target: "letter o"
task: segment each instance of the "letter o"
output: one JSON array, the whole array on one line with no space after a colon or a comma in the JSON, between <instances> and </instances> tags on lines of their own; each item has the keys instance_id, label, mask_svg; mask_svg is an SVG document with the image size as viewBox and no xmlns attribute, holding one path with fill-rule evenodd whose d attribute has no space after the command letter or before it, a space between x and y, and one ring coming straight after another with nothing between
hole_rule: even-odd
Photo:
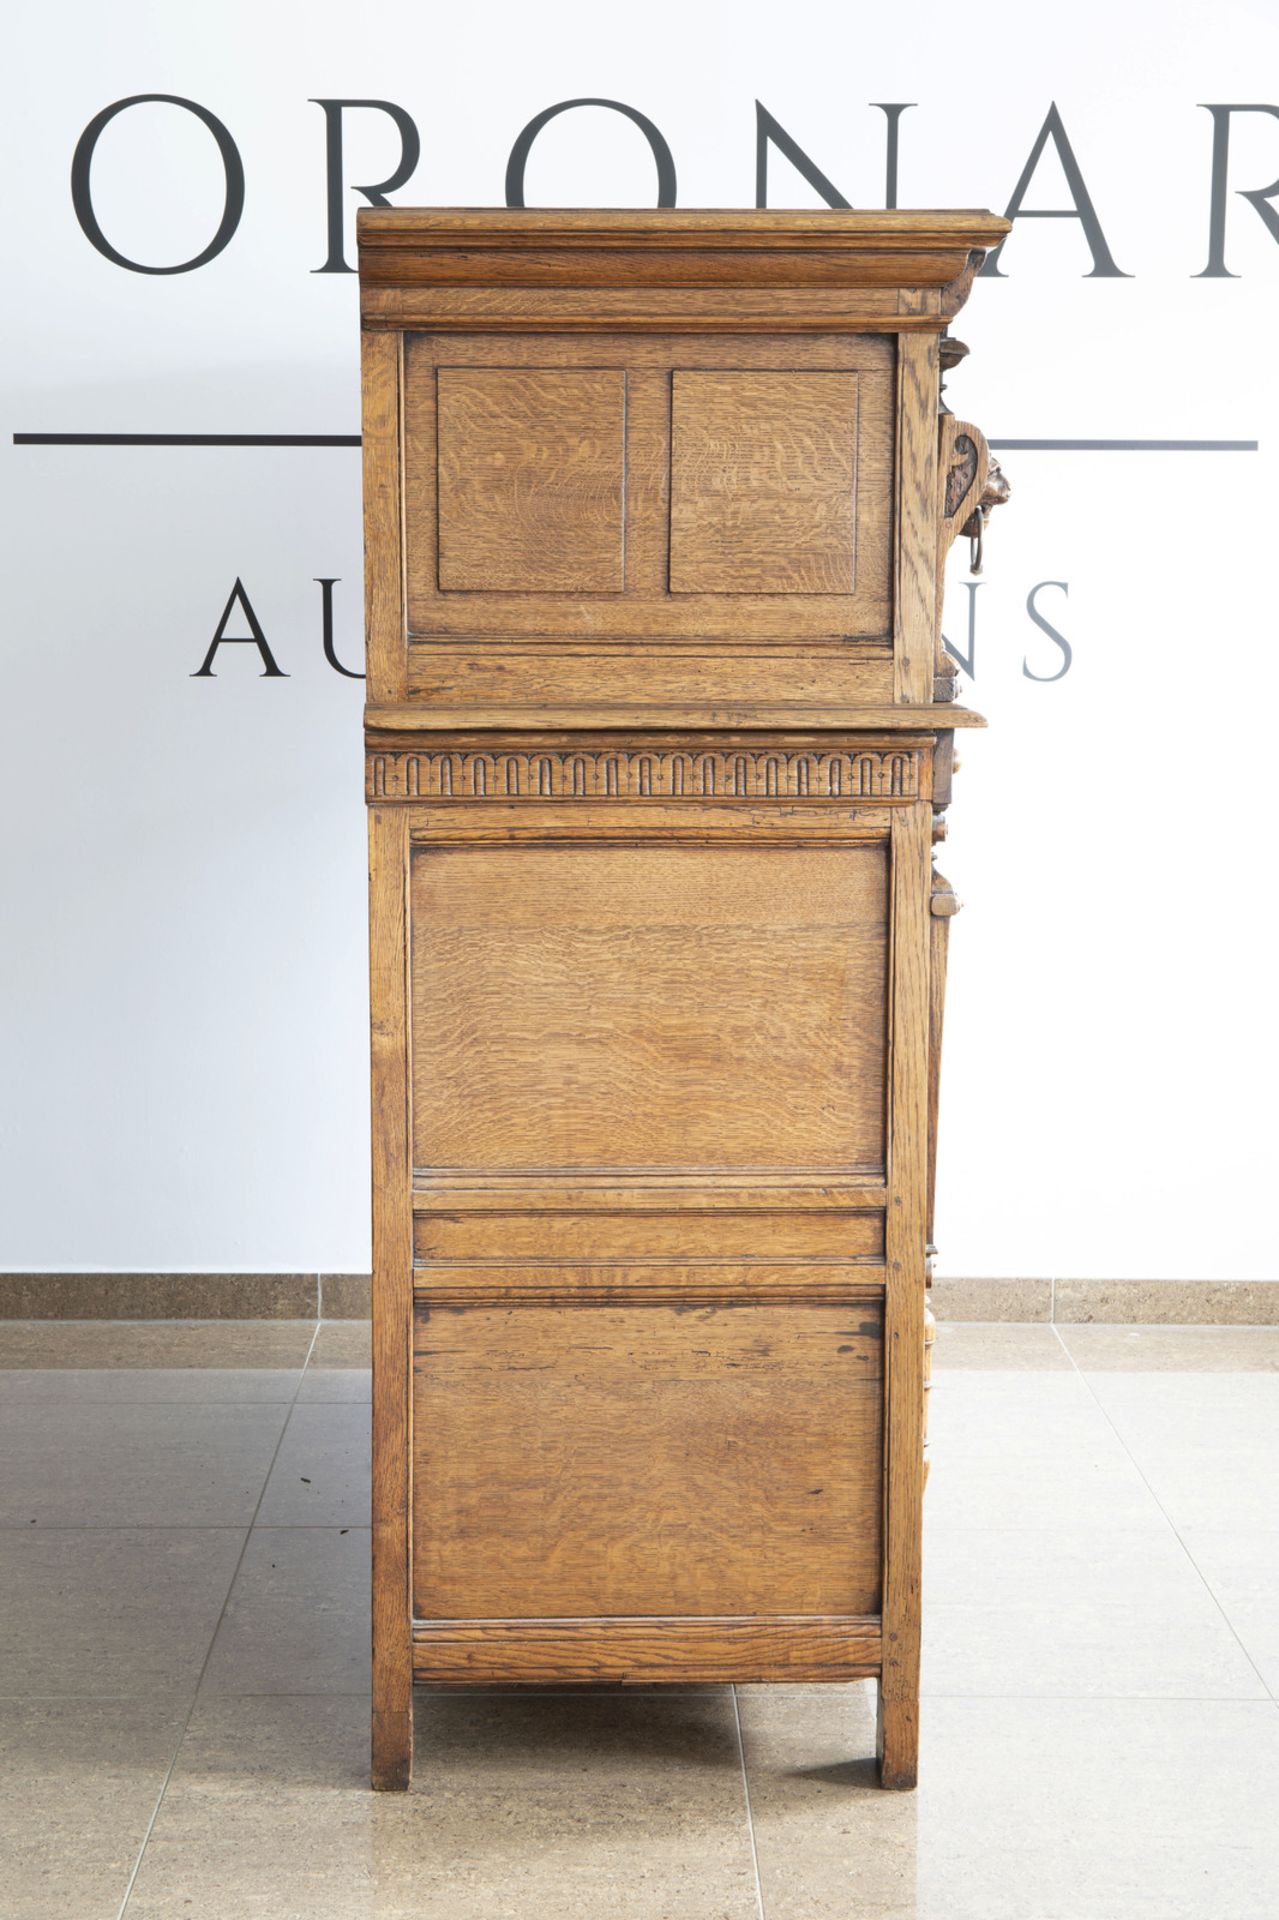
<instances>
[{"instance_id":1,"label":"letter o","mask_svg":"<svg viewBox=\"0 0 1279 1920\"><path fill-rule=\"evenodd\" d=\"M675 165L670 148L656 125L636 109L617 101L594 97L568 100L549 107L529 122L518 137L509 156L505 185L506 206L513 208L524 208L524 177L527 160L535 138L551 119L568 110L581 107L602 107L622 114L639 127L648 142L656 163L658 179L658 207L673 208L676 203L677 186Z\"/></svg>"},{"instance_id":2,"label":"letter o","mask_svg":"<svg viewBox=\"0 0 1279 1920\"><path fill-rule=\"evenodd\" d=\"M71 168L71 188L73 204L79 224L92 245L110 261L132 272L162 275L190 272L208 263L226 247L235 232L243 211L245 192L244 170L238 150L225 125L211 111L190 99L164 94L145 94L124 98L106 107L88 123L77 144ZM188 260L171 266L153 266L130 260L111 245L102 231L92 205L90 178L92 162L98 139L109 122L125 109L144 103L172 104L193 113L212 133L221 154L225 176L224 212L213 238L201 252Z\"/></svg>"}]
</instances>

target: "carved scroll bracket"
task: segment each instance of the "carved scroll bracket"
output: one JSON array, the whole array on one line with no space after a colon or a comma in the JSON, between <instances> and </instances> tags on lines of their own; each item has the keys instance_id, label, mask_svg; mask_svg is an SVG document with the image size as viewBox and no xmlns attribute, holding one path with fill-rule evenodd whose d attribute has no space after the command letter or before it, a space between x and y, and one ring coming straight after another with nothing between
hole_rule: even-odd
<instances>
[{"instance_id":1,"label":"carved scroll bracket","mask_svg":"<svg viewBox=\"0 0 1279 1920\"><path fill-rule=\"evenodd\" d=\"M972 424L943 409L939 417L937 584L936 601L939 625L937 637L935 698L953 699L955 668L944 652L939 626L944 596L945 560L955 539L961 533L973 540L972 573L981 573L984 529L991 509L1009 499L1011 488L997 461L992 458L984 435ZM949 360L943 351L943 366L952 367L968 350L955 341Z\"/></svg>"}]
</instances>

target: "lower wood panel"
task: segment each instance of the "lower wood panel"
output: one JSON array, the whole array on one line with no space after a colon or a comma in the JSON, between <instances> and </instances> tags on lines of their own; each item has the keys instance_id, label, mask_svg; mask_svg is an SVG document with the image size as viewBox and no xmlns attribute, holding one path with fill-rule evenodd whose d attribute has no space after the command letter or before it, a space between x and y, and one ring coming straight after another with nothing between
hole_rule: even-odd
<instances>
[{"instance_id":1,"label":"lower wood panel","mask_svg":"<svg viewBox=\"0 0 1279 1920\"><path fill-rule=\"evenodd\" d=\"M414 1361L414 1613L420 1619L474 1620L610 1616L869 1615L879 1612L882 1522L882 1311L879 1304L672 1306L446 1306L417 1304Z\"/></svg>"},{"instance_id":2,"label":"lower wood panel","mask_svg":"<svg viewBox=\"0 0 1279 1920\"><path fill-rule=\"evenodd\" d=\"M882 1652L878 1619L803 1617L779 1618L674 1617L453 1621L416 1621L413 1630L414 1677L420 1682L442 1684L593 1682L617 1684L800 1681L829 1681L868 1677L877 1671Z\"/></svg>"}]
</instances>

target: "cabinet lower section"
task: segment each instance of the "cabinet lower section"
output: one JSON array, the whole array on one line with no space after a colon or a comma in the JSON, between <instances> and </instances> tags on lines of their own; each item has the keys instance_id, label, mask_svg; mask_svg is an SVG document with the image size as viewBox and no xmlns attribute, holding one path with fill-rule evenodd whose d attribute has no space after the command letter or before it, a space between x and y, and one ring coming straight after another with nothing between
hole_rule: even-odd
<instances>
[{"instance_id":1,"label":"cabinet lower section","mask_svg":"<svg viewBox=\"0 0 1279 1920\"><path fill-rule=\"evenodd\" d=\"M724 744L689 738L626 748L564 739L475 755L465 742L422 747L393 798L375 790L370 816L374 1091L374 1774L379 1786L408 1780L414 1685L878 1681L884 1783L913 1781L917 1725L924 1314L933 945L930 934L933 740L918 735Z\"/></svg>"}]
</instances>

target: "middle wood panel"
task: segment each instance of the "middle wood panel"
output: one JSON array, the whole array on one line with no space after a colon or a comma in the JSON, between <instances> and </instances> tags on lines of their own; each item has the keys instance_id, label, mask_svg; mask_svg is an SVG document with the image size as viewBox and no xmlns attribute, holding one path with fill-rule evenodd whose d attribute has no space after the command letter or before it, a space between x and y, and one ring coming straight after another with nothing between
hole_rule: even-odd
<instances>
[{"instance_id":1,"label":"middle wood panel","mask_svg":"<svg viewBox=\"0 0 1279 1920\"><path fill-rule=\"evenodd\" d=\"M888 855L884 840L831 846L550 844L414 847L410 874L413 1155L416 1169L535 1177L685 1171L742 1177L767 1171L884 1178Z\"/></svg>"}]
</instances>

